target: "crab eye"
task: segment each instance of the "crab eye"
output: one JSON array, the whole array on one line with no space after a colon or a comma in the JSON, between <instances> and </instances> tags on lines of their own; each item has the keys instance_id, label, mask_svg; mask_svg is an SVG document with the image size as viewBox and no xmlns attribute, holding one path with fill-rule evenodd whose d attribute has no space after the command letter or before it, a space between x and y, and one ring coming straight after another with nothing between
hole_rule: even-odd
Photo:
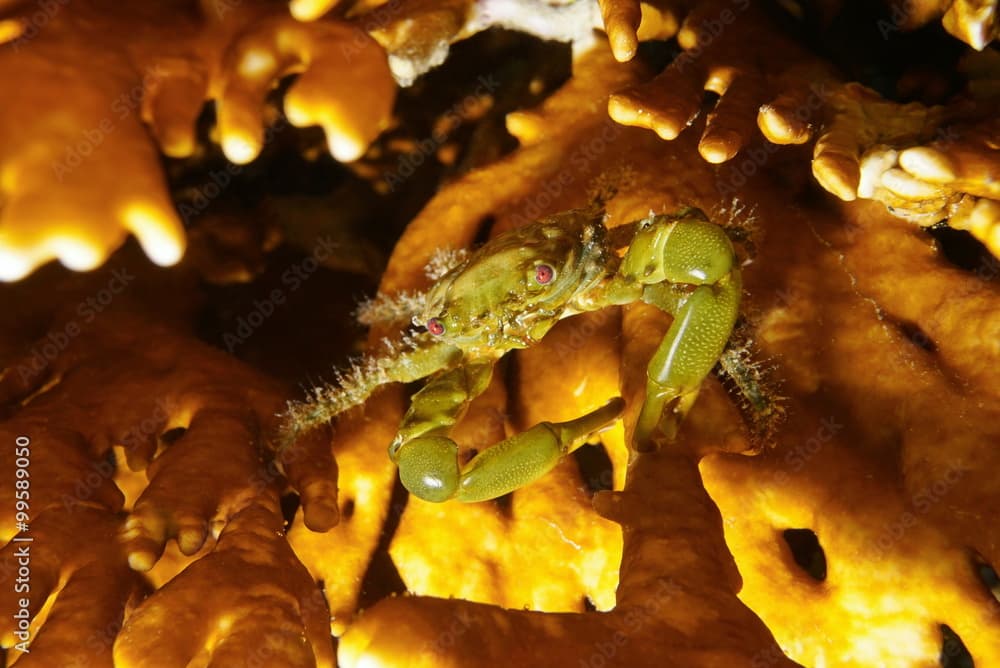
<instances>
[{"instance_id":1,"label":"crab eye","mask_svg":"<svg viewBox=\"0 0 1000 668\"><path fill-rule=\"evenodd\" d=\"M544 285L550 283L554 277L554 269L550 266L545 264L541 264L536 267L535 279L538 284Z\"/></svg>"},{"instance_id":2,"label":"crab eye","mask_svg":"<svg viewBox=\"0 0 1000 668\"><path fill-rule=\"evenodd\" d=\"M432 318L427 321L426 326L429 333L435 336L439 336L443 335L445 331L445 327L439 318Z\"/></svg>"}]
</instances>

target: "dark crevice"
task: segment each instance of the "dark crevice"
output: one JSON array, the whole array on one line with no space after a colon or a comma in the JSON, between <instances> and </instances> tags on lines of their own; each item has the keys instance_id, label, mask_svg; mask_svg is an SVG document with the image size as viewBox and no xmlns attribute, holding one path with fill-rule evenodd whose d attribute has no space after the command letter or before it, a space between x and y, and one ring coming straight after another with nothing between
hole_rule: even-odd
<instances>
[{"instance_id":1,"label":"dark crevice","mask_svg":"<svg viewBox=\"0 0 1000 668\"><path fill-rule=\"evenodd\" d=\"M168 446L174 444L183 437L187 430L185 427L175 427L164 432L158 437L161 443Z\"/></svg>"},{"instance_id":2,"label":"dark crevice","mask_svg":"<svg viewBox=\"0 0 1000 668\"><path fill-rule=\"evenodd\" d=\"M934 340L916 324L908 321L890 320L895 327L899 330L908 341L921 349L933 354L937 352L938 346Z\"/></svg>"},{"instance_id":3,"label":"dark crevice","mask_svg":"<svg viewBox=\"0 0 1000 668\"><path fill-rule=\"evenodd\" d=\"M512 506L512 493L509 493L492 500L493 502L503 518L509 520L513 519Z\"/></svg>"},{"instance_id":4,"label":"dark crevice","mask_svg":"<svg viewBox=\"0 0 1000 668\"><path fill-rule=\"evenodd\" d=\"M349 520L353 516L355 509L355 499L347 499L345 502L343 507L340 512L340 517L341 521Z\"/></svg>"},{"instance_id":5,"label":"dark crevice","mask_svg":"<svg viewBox=\"0 0 1000 668\"><path fill-rule=\"evenodd\" d=\"M378 601L393 595L405 593L406 588L389 554L388 549L406 506L408 496L397 475L391 498L389 509L378 544L363 578L358 603L359 609L364 609L373 605Z\"/></svg>"},{"instance_id":6,"label":"dark crevice","mask_svg":"<svg viewBox=\"0 0 1000 668\"><path fill-rule=\"evenodd\" d=\"M939 660L942 668L974 668L975 664L970 654L961 639L949 626L942 624L940 628L942 636L942 645Z\"/></svg>"},{"instance_id":7,"label":"dark crevice","mask_svg":"<svg viewBox=\"0 0 1000 668\"><path fill-rule=\"evenodd\" d=\"M982 582L993 597L1000 603L1000 577L994 567L989 563L977 552L973 552L972 557L972 563L977 577Z\"/></svg>"},{"instance_id":8,"label":"dark crevice","mask_svg":"<svg viewBox=\"0 0 1000 668\"><path fill-rule=\"evenodd\" d=\"M478 246L484 244L489 240L491 231L496 222L496 217L492 215L486 215L479 221L473 243L474 246Z\"/></svg>"},{"instance_id":9,"label":"dark crevice","mask_svg":"<svg viewBox=\"0 0 1000 668\"><path fill-rule=\"evenodd\" d=\"M293 493L289 493L282 496L280 500L280 505L283 518L286 526L290 526L300 505L300 498L298 494Z\"/></svg>"},{"instance_id":10,"label":"dark crevice","mask_svg":"<svg viewBox=\"0 0 1000 668\"><path fill-rule=\"evenodd\" d=\"M788 529L782 532L782 536L790 549L795 562L811 577L815 580L821 582L825 580L827 572L827 564L824 552L815 533L809 529Z\"/></svg>"},{"instance_id":11,"label":"dark crevice","mask_svg":"<svg viewBox=\"0 0 1000 668\"><path fill-rule=\"evenodd\" d=\"M593 603L589 596L584 596L583 599L584 612L596 612L597 610L596 606Z\"/></svg>"},{"instance_id":12,"label":"dark crevice","mask_svg":"<svg viewBox=\"0 0 1000 668\"><path fill-rule=\"evenodd\" d=\"M579 468L581 476L587 489L591 494L604 490L611 490L613 486L613 465L604 447L600 445L586 445L575 450L572 454Z\"/></svg>"},{"instance_id":13,"label":"dark crevice","mask_svg":"<svg viewBox=\"0 0 1000 668\"><path fill-rule=\"evenodd\" d=\"M943 223L927 229L928 232L936 241L942 257L956 267L969 272L986 281L995 280L1000 274L1000 260L994 257L985 246L966 231L953 229Z\"/></svg>"}]
</instances>

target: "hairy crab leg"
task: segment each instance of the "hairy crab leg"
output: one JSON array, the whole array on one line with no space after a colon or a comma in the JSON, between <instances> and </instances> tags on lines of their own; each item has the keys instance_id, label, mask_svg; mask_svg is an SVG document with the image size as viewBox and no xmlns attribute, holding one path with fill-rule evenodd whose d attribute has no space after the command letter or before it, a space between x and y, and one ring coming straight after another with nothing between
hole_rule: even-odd
<instances>
[{"instance_id":1,"label":"hairy crab leg","mask_svg":"<svg viewBox=\"0 0 1000 668\"><path fill-rule=\"evenodd\" d=\"M418 335L396 343L387 343L382 353L364 357L345 373L339 374L337 385L326 385L316 388L307 400L290 402L281 418L280 431L277 438L279 451L294 441L298 434L308 431L328 422L345 411L364 402L382 385L395 382L412 382L457 365L464 355L461 350L446 343L432 339L426 335Z\"/></svg>"},{"instance_id":2,"label":"hairy crab leg","mask_svg":"<svg viewBox=\"0 0 1000 668\"><path fill-rule=\"evenodd\" d=\"M648 365L646 397L635 428L635 443L638 450L650 449L652 433L659 427L669 441L675 436L678 425L694 402L701 383L716 363L732 333L739 311L741 281L731 243L722 228L708 222L700 211L689 210L675 217L658 216L639 230L624 258L617 278L626 283L644 284L642 299L674 315L674 321ZM664 415L664 409L676 399L676 403L669 415Z\"/></svg>"}]
</instances>

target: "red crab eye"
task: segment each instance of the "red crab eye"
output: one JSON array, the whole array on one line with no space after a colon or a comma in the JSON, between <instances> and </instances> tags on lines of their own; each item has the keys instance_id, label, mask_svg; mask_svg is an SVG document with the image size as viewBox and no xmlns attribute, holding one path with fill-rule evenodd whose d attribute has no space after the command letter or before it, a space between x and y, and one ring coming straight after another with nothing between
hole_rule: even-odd
<instances>
[{"instance_id":1,"label":"red crab eye","mask_svg":"<svg viewBox=\"0 0 1000 668\"><path fill-rule=\"evenodd\" d=\"M445 331L445 327L443 323L437 318L432 318L427 321L426 326L429 333L435 336L441 336Z\"/></svg>"},{"instance_id":2,"label":"red crab eye","mask_svg":"<svg viewBox=\"0 0 1000 668\"><path fill-rule=\"evenodd\" d=\"M551 266L545 264L541 264L536 267L535 281L543 285L551 282L554 276L554 271Z\"/></svg>"}]
</instances>

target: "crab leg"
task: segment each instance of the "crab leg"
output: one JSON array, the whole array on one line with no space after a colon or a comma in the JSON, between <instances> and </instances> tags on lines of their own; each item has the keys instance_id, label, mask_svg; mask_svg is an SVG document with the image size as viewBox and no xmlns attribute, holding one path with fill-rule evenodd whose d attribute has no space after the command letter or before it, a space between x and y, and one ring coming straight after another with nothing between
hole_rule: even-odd
<instances>
[{"instance_id":1,"label":"crab leg","mask_svg":"<svg viewBox=\"0 0 1000 668\"><path fill-rule=\"evenodd\" d=\"M280 450L290 444L299 434L310 430L333 419L346 410L362 404L381 386L394 382L412 382L453 366L462 358L462 351L445 343L436 341L425 335L418 335L399 344L392 344L379 354L364 357L347 372L339 375L337 384L321 386L313 390L311 396L305 400L289 402L281 421L281 427L277 438Z\"/></svg>"},{"instance_id":2,"label":"crab leg","mask_svg":"<svg viewBox=\"0 0 1000 668\"><path fill-rule=\"evenodd\" d=\"M618 396L601 407L574 420L558 423L542 422L524 432L515 435L481 452L462 468L459 486L456 496L457 500L464 502L473 502L496 498L520 488L534 481L550 471L561 459L581 445L591 435L612 423L619 417L624 407L624 401Z\"/></svg>"},{"instance_id":3,"label":"crab leg","mask_svg":"<svg viewBox=\"0 0 1000 668\"><path fill-rule=\"evenodd\" d=\"M399 430L389 449L389 456L397 464L401 481L409 492L427 501L438 502L454 497L460 479L457 444L446 435L464 414L470 401L484 392L492 376L494 363L490 361L458 367L440 374L412 396L410 406L403 419Z\"/></svg>"},{"instance_id":4,"label":"crab leg","mask_svg":"<svg viewBox=\"0 0 1000 668\"><path fill-rule=\"evenodd\" d=\"M499 497L532 482L546 473L564 456L580 445L586 437L615 420L622 411L623 401L617 399L577 419L561 423L543 422L524 432L506 439L483 451L462 467L459 463L457 445L446 435L464 413L469 402L485 390L492 375L493 362L460 367L443 373L414 395L398 434L389 450L390 457L398 464L401 482L412 494L426 501L442 502L453 498L463 502L474 502Z\"/></svg>"},{"instance_id":5,"label":"crab leg","mask_svg":"<svg viewBox=\"0 0 1000 668\"><path fill-rule=\"evenodd\" d=\"M730 336L738 315L741 292L741 280L730 241L722 229L707 222L698 211L688 211L674 219L658 216L638 232L621 265L618 276L627 283L636 282L644 285L642 299L674 315L674 321L648 365L646 397L635 428L636 449L649 449L652 435L658 426L668 440L673 439L680 422L695 400L700 384L719 358ZM663 410L676 399L676 404L667 416Z\"/></svg>"}]
</instances>

